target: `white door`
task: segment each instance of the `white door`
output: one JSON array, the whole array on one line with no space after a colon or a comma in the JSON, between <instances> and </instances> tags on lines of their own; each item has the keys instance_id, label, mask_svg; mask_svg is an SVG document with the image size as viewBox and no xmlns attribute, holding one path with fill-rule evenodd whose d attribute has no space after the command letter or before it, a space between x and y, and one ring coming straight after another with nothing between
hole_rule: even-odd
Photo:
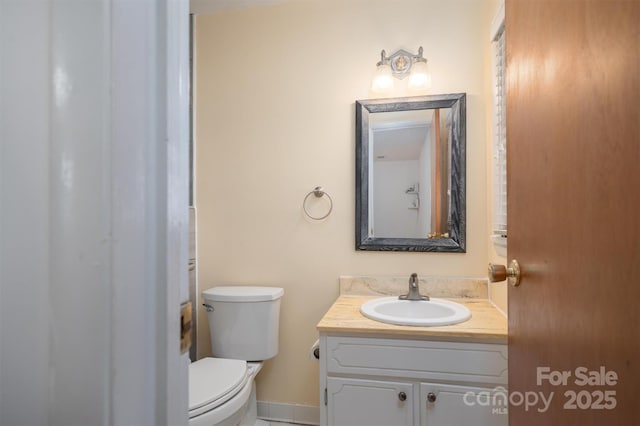
<instances>
[{"instance_id":1,"label":"white door","mask_svg":"<svg viewBox=\"0 0 640 426\"><path fill-rule=\"evenodd\" d=\"M188 150L187 142L188 32L188 3L184 0L102 0L86 1L38 0L0 0L0 425L179 425L187 422L187 357L179 352L180 302L187 299L187 204Z\"/></svg>"},{"instance_id":2,"label":"white door","mask_svg":"<svg viewBox=\"0 0 640 426\"><path fill-rule=\"evenodd\" d=\"M426 426L504 426L508 425L507 406L507 391L502 388L488 388L439 384L426 384L421 384L420 393L420 409L421 425Z\"/></svg>"},{"instance_id":3,"label":"white door","mask_svg":"<svg viewBox=\"0 0 640 426\"><path fill-rule=\"evenodd\" d=\"M327 384L328 425L333 426L412 426L414 417L413 408L413 385L409 383L352 379L344 379L329 377Z\"/></svg>"}]
</instances>

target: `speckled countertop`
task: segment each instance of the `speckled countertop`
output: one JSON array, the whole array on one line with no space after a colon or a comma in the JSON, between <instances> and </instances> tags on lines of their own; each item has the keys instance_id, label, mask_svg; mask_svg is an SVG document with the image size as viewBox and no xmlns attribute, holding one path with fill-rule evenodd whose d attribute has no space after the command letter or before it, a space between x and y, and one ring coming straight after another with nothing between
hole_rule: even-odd
<instances>
[{"instance_id":1,"label":"speckled countertop","mask_svg":"<svg viewBox=\"0 0 640 426\"><path fill-rule=\"evenodd\" d=\"M470 319L462 323L446 326L428 327L405 326L388 324L372 320L363 316L360 312L360 306L367 301L384 295L374 295L370 293L366 295L350 294L343 290L347 287L341 278L341 294L317 325L318 332L326 333L373 334L397 337L428 337L433 339L466 342L507 343L507 320L503 314L497 310L491 302L485 298L477 297L471 298L447 297L443 294L438 294L437 297L451 300L464 305L470 310L472 315Z\"/></svg>"}]
</instances>

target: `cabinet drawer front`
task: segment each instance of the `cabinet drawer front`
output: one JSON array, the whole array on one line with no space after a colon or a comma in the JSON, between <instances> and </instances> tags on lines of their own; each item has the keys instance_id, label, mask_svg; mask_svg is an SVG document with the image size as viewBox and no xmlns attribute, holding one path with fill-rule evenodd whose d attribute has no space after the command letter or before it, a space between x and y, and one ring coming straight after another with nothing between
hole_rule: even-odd
<instances>
[{"instance_id":1,"label":"cabinet drawer front","mask_svg":"<svg viewBox=\"0 0 640 426\"><path fill-rule=\"evenodd\" d=\"M414 389L412 384L395 382L354 379L329 378L327 384L328 426L412 426L414 415Z\"/></svg>"},{"instance_id":2,"label":"cabinet drawer front","mask_svg":"<svg viewBox=\"0 0 640 426\"><path fill-rule=\"evenodd\" d=\"M507 384L507 345L424 341L412 340L327 336L327 373L351 374L418 379L491 384Z\"/></svg>"}]
</instances>

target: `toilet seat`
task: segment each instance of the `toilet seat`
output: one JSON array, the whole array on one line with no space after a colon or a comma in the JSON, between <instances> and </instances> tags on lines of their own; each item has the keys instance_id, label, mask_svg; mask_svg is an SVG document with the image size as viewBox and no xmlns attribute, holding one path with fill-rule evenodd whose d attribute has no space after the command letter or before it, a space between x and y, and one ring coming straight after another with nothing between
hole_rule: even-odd
<instances>
[{"instance_id":1,"label":"toilet seat","mask_svg":"<svg viewBox=\"0 0 640 426\"><path fill-rule=\"evenodd\" d=\"M231 399L245 387L250 377L246 361L220 358L204 358L193 363L189 367L189 419L215 409Z\"/></svg>"}]
</instances>

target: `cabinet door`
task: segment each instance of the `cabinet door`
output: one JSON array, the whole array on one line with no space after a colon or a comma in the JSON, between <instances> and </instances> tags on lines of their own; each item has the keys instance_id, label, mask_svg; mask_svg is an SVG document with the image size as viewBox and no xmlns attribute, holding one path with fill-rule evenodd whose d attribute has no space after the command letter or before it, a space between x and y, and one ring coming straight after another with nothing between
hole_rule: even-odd
<instances>
[{"instance_id":1,"label":"cabinet door","mask_svg":"<svg viewBox=\"0 0 640 426\"><path fill-rule=\"evenodd\" d=\"M407 383L337 378L329 377L327 383L328 426L413 426L414 393L412 384Z\"/></svg>"},{"instance_id":2,"label":"cabinet door","mask_svg":"<svg viewBox=\"0 0 640 426\"><path fill-rule=\"evenodd\" d=\"M508 393L506 389L501 387L490 388L436 384L421 384L420 391L420 409L421 425L426 426L504 426L508 424L507 408Z\"/></svg>"}]
</instances>

